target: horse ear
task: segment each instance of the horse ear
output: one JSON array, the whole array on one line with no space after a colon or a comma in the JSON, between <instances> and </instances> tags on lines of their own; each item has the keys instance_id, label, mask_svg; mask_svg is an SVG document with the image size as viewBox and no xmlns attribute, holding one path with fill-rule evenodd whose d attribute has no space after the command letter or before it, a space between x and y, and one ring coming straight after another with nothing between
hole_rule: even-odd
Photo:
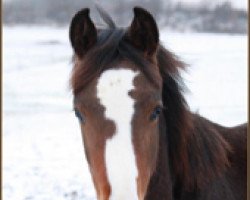
<instances>
[{"instance_id":1,"label":"horse ear","mask_svg":"<svg viewBox=\"0 0 250 200\"><path fill-rule=\"evenodd\" d=\"M71 22L69 35L71 44L77 56L81 57L96 43L97 39L97 31L94 25L89 16L89 10L90 9L86 8L78 12L73 18Z\"/></svg>"},{"instance_id":2,"label":"horse ear","mask_svg":"<svg viewBox=\"0 0 250 200\"><path fill-rule=\"evenodd\" d=\"M156 52L159 42L159 34L158 30L157 25L152 15L147 11L141 8L135 6L134 11L134 18L126 34L126 36L129 42L136 48L142 51L147 55L151 56Z\"/></svg>"}]
</instances>

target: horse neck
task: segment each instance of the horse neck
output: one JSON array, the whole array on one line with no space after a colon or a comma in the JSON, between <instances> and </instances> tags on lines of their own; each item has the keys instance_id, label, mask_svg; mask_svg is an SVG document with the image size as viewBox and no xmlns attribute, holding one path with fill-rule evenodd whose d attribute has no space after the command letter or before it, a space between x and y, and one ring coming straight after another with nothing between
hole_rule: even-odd
<instances>
[{"instance_id":1,"label":"horse neck","mask_svg":"<svg viewBox=\"0 0 250 200\"><path fill-rule=\"evenodd\" d=\"M213 180L222 174L228 166L228 154L231 150L231 147L221 134L217 126L209 121L197 115L190 112L181 93L177 82L172 78L170 77L164 81L163 90L163 98L165 109L159 123L160 127L160 134L158 160L155 172L152 177L148 188L147 199L173 199L173 194L176 187L181 187L181 190L192 191L207 185Z\"/></svg>"},{"instance_id":2,"label":"horse neck","mask_svg":"<svg viewBox=\"0 0 250 200\"><path fill-rule=\"evenodd\" d=\"M164 113L165 122L167 129L165 132L167 150L170 168L174 182L179 179L181 183L186 189L190 189L203 186L208 183L214 178L219 176L228 166L228 159L227 155L230 150L230 146L221 135L216 125L214 124L196 114L191 113L181 92L180 84L175 78L168 76L164 79L162 96L164 105L166 108L163 113Z\"/></svg>"}]
</instances>

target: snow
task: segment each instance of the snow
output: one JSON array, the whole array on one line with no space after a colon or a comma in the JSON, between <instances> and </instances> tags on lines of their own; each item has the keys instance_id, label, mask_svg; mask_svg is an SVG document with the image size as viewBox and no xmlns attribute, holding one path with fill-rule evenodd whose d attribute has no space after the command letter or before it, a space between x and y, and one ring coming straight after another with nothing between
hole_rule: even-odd
<instances>
[{"instance_id":1,"label":"snow","mask_svg":"<svg viewBox=\"0 0 250 200\"><path fill-rule=\"evenodd\" d=\"M80 130L77 120L72 111L72 97L69 85L69 81L72 65L71 60L72 52L68 40L68 30L64 27L3 27L3 34L3 146L3 200L49 200L53 199L62 200L96 200L94 189L85 159ZM189 90L186 96L191 109L212 120L227 126L233 126L245 122L247 118L247 36L239 35L184 33L174 33L166 30L161 33L161 39L166 46L190 65L187 73L182 73Z\"/></svg>"}]
</instances>

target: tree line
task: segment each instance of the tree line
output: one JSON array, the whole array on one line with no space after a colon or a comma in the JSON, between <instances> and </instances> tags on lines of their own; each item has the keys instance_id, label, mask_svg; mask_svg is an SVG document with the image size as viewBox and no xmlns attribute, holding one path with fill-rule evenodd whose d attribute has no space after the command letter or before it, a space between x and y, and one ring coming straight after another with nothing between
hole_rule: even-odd
<instances>
[{"instance_id":1,"label":"tree line","mask_svg":"<svg viewBox=\"0 0 250 200\"><path fill-rule=\"evenodd\" d=\"M230 2L225 2L221 4L213 6L210 5L209 1L204 1L199 4L174 3L170 0L127 0L126 2L122 0L106 0L100 3L110 14L119 26L127 26L133 18L132 8L137 5L141 6L149 10L154 16L159 26L172 28L180 31L191 30L201 32L216 32L239 33L247 33L247 11L233 8ZM81 1L77 0L35 0L13 0L11 1L3 2L3 23L8 25L19 24L43 24L68 25L71 19L76 12L82 8L87 7L91 8L91 16L97 23L101 23L100 19L94 7L93 1L89 0L85 0Z\"/></svg>"}]
</instances>

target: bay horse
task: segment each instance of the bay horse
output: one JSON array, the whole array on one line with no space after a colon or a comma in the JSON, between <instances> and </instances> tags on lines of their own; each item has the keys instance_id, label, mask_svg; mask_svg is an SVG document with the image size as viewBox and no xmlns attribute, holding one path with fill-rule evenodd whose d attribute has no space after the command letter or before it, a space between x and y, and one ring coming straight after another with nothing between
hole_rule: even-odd
<instances>
[{"instance_id":1,"label":"bay horse","mask_svg":"<svg viewBox=\"0 0 250 200\"><path fill-rule=\"evenodd\" d=\"M129 28L117 28L111 17L103 10L98 9L102 17L107 24L107 27L96 28L90 17L88 8L80 10L73 18L70 26L69 35L74 54L71 82L74 99L74 109L80 123L85 152L98 200L238 200L246 200L246 141L247 125L243 124L232 128L227 128L210 121L197 114L191 112L183 96L185 87L181 78L180 71L185 69L185 64L160 44L158 28L153 16L143 8L135 7L133 20Z\"/></svg>"}]
</instances>

